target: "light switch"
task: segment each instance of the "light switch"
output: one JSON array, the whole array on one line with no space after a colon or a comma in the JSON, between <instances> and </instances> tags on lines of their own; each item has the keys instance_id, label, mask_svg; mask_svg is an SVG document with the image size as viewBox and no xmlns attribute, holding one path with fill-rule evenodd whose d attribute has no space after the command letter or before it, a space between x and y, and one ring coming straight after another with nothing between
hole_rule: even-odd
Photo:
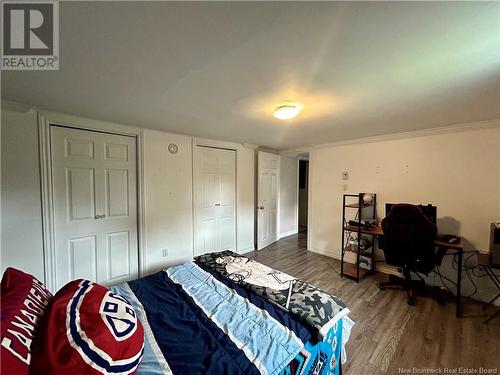
<instances>
[{"instance_id":1,"label":"light switch","mask_svg":"<svg viewBox=\"0 0 500 375\"><path fill-rule=\"evenodd\" d=\"M162 251L162 256L164 257L168 257L168 252L169 254L168 248L163 248Z\"/></svg>"}]
</instances>

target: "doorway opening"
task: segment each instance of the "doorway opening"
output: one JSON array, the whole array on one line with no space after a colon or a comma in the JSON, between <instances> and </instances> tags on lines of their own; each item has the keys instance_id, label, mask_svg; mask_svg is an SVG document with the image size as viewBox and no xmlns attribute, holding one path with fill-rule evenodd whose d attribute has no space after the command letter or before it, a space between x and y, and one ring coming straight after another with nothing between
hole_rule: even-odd
<instances>
[{"instance_id":1,"label":"doorway opening","mask_svg":"<svg viewBox=\"0 0 500 375\"><path fill-rule=\"evenodd\" d=\"M299 162L298 171L298 229L299 237L307 238L308 226L308 201L309 179L309 154L305 153L298 156L298 164Z\"/></svg>"}]
</instances>

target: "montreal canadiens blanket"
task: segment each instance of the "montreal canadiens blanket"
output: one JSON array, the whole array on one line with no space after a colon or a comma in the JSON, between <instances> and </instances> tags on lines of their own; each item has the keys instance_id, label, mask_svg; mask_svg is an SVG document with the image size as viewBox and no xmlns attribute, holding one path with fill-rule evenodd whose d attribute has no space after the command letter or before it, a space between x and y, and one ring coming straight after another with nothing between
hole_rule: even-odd
<instances>
[{"instance_id":1,"label":"montreal canadiens blanket","mask_svg":"<svg viewBox=\"0 0 500 375\"><path fill-rule=\"evenodd\" d=\"M349 310L341 300L334 296L325 292L318 288L298 279L243 256L230 251L206 254L195 258L195 262L205 269L209 269L232 280L247 289L252 291L285 310L301 321L309 330L321 340L325 338L329 330L340 319L349 313Z\"/></svg>"},{"instance_id":2,"label":"montreal canadiens blanket","mask_svg":"<svg viewBox=\"0 0 500 375\"><path fill-rule=\"evenodd\" d=\"M136 374L274 374L278 375L305 374L338 374L340 353L343 349L353 323L349 318L341 319L329 330L323 341L311 340L310 330L284 310L260 296L240 286L230 279L210 269L205 269L194 263L185 263L143 278L110 288L124 297L134 308L143 326L145 334L144 356Z\"/></svg>"}]
</instances>

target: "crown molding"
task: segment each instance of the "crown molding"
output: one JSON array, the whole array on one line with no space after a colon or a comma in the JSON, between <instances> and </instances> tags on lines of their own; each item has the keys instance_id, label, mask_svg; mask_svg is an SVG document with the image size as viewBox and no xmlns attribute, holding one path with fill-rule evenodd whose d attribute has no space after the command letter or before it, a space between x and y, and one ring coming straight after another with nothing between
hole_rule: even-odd
<instances>
[{"instance_id":1,"label":"crown molding","mask_svg":"<svg viewBox=\"0 0 500 375\"><path fill-rule=\"evenodd\" d=\"M30 105L21 103L5 100L1 100L1 110L7 110L15 112L26 113L33 110L33 111L37 111L37 107Z\"/></svg>"},{"instance_id":2,"label":"crown molding","mask_svg":"<svg viewBox=\"0 0 500 375\"><path fill-rule=\"evenodd\" d=\"M256 148L256 151L260 151L269 153L279 155L281 154L280 151L277 150L266 146L260 146Z\"/></svg>"},{"instance_id":3,"label":"crown molding","mask_svg":"<svg viewBox=\"0 0 500 375\"><path fill-rule=\"evenodd\" d=\"M259 146L259 145L248 143L244 143L242 144L245 149L256 150Z\"/></svg>"},{"instance_id":4,"label":"crown molding","mask_svg":"<svg viewBox=\"0 0 500 375\"><path fill-rule=\"evenodd\" d=\"M386 141L422 137L468 131L482 130L496 128L500 127L500 118L498 119L494 119L482 121L457 124L450 125L439 127L424 129L382 135L335 142L326 143L309 146L310 149L317 149L350 145L381 142Z\"/></svg>"},{"instance_id":5,"label":"crown molding","mask_svg":"<svg viewBox=\"0 0 500 375\"><path fill-rule=\"evenodd\" d=\"M300 157L302 153L303 154L308 154L311 150L314 147L312 146L308 146L306 147L302 147L284 150L280 151L280 155L292 157Z\"/></svg>"}]
</instances>

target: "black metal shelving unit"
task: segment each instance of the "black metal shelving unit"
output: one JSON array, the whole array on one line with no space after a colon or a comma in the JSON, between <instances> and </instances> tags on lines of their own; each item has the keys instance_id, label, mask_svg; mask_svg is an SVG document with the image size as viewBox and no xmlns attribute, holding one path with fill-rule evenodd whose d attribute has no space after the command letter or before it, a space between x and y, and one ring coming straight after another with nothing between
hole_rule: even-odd
<instances>
[{"instance_id":1,"label":"black metal shelving unit","mask_svg":"<svg viewBox=\"0 0 500 375\"><path fill-rule=\"evenodd\" d=\"M375 220L376 214L376 194L372 193L360 193L358 194L343 194L343 201L342 229L341 264L341 277L346 277L357 282L364 276L374 270L374 251L375 237L372 235L361 234L361 225L366 221L370 221ZM346 253L351 253L355 254L355 260L353 264L345 260ZM369 195L373 198L370 203L365 203L364 199L365 195ZM358 225L349 225L349 220L355 220ZM361 267L362 264L368 264L368 268Z\"/></svg>"}]
</instances>

